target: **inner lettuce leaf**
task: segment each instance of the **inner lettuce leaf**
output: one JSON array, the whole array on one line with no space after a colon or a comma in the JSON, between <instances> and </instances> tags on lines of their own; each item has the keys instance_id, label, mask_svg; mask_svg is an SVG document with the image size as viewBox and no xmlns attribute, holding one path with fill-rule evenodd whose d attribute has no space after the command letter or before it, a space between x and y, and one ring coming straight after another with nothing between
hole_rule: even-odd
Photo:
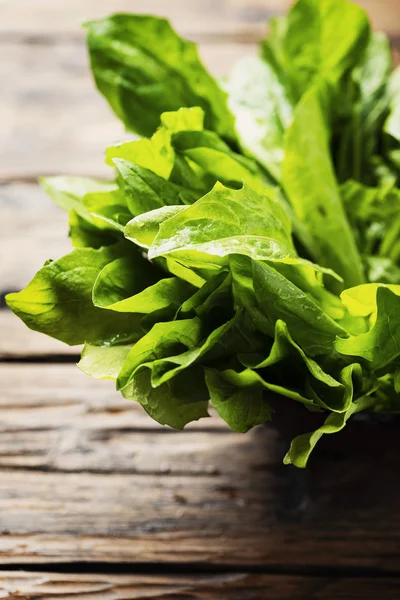
<instances>
[{"instance_id":1,"label":"inner lettuce leaf","mask_svg":"<svg viewBox=\"0 0 400 600\"><path fill-rule=\"evenodd\" d=\"M285 157L283 167L283 186L298 217L309 229L313 242L312 254L315 261L332 268L343 277L345 285L352 286L364 282L364 276L361 258L343 206L329 150L330 122L330 86L325 83L317 85L307 92L296 107L293 122L287 133L285 145Z\"/></svg>"},{"instance_id":2,"label":"inner lettuce leaf","mask_svg":"<svg viewBox=\"0 0 400 600\"><path fill-rule=\"evenodd\" d=\"M400 83L399 70L394 70L387 36L372 31L365 10L347 0L296 0L287 15L272 19L258 56L243 57L228 76L218 83L201 64L195 44L180 38L165 18L121 13L86 25L90 60L95 83L125 127L141 137L108 146L104 158L110 170L110 181L68 176L44 177L39 182L59 207L69 213L70 238L74 249L62 258L47 261L24 290L7 295L7 304L29 327L72 345L84 344L79 368L92 377L112 380L125 398L137 402L158 423L179 429L194 420L208 417L210 404L232 430L243 433L262 423L279 420L281 409L292 422L296 405L316 418L314 431L299 430L283 462L304 468L316 444L326 434L339 433L358 412L392 414L400 411Z\"/></svg>"},{"instance_id":3,"label":"inner lettuce leaf","mask_svg":"<svg viewBox=\"0 0 400 600\"><path fill-rule=\"evenodd\" d=\"M256 157L274 182L280 183L282 166L284 155L284 134L290 124L292 117L293 108L279 68L273 60L267 62L260 57L246 57L235 66L230 76L224 84L229 98L229 107L235 116L237 129L241 145L245 152Z\"/></svg>"},{"instance_id":4,"label":"inner lettuce leaf","mask_svg":"<svg viewBox=\"0 0 400 600\"><path fill-rule=\"evenodd\" d=\"M400 70L399 66L391 75L388 88L388 92L390 100L389 103L389 107L390 113L385 123L384 129L386 133L392 137L398 142L400 142Z\"/></svg>"}]
</instances>

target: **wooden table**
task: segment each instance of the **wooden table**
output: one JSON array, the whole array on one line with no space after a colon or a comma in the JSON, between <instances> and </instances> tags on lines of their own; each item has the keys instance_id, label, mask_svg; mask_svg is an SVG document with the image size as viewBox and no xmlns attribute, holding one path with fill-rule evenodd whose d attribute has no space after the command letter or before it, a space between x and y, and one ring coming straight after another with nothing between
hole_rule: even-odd
<instances>
[{"instance_id":1,"label":"wooden table","mask_svg":"<svg viewBox=\"0 0 400 600\"><path fill-rule=\"evenodd\" d=\"M29 331L3 307L0 312L0 598L115 600L129 598L319 600L400 598L400 474L398 454L380 456L364 447L347 456L345 452L316 457L307 473L281 467L282 445L273 429L260 428L245 436L230 432L216 417L194 424L181 434L156 426L137 405L120 399L108 383L93 381L76 370L77 351ZM1 82L0 107L2 154L0 165L0 293L22 288L47 257L55 258L68 250L67 217L52 205L35 183L38 174L66 173L105 176L101 150L125 133L91 83L80 22L121 9L168 15L181 33L200 42L201 56L213 72L221 76L241 54L254 52L256 40L263 34L265 18L285 10L286 0L3 0L0 4ZM395 48L400 48L400 0L364 0L376 26L388 30Z\"/></svg>"}]
</instances>

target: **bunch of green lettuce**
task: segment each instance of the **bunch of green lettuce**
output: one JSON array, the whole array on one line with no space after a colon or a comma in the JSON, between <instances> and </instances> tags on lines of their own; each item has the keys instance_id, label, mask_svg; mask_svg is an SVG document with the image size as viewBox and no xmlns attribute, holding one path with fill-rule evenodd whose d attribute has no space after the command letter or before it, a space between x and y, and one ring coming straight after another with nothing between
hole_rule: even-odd
<instances>
[{"instance_id":1,"label":"bunch of green lettuce","mask_svg":"<svg viewBox=\"0 0 400 600\"><path fill-rule=\"evenodd\" d=\"M217 83L200 63L195 44L181 39L163 18L123 14L87 24L90 59L96 84L127 128L144 137L107 148L105 161L114 171L114 180L104 182L78 177L43 178L42 185L58 205L70 213L70 236L75 249L62 259L47 262L23 291L7 296L8 305L28 326L72 345L85 343L79 368L96 378L113 379L124 397L139 402L154 420L178 428L208 415L209 402L233 430L243 432L274 417L268 398L282 396L304 405L304 410L325 413L325 423L315 431L295 438L284 460L303 468L313 448L323 434L339 431L354 412L400 412L400 71L393 71L389 44L383 33L372 33L364 10L346 0L297 0L287 16L272 20L258 57L246 57L222 83Z\"/></svg>"}]
</instances>

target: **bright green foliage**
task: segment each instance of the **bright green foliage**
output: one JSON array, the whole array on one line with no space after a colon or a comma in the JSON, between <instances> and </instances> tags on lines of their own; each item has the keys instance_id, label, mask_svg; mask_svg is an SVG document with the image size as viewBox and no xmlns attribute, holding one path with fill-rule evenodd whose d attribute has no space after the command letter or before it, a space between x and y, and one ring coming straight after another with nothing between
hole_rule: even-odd
<instances>
[{"instance_id":1,"label":"bright green foliage","mask_svg":"<svg viewBox=\"0 0 400 600\"><path fill-rule=\"evenodd\" d=\"M234 121L226 106L226 96L206 70L200 61L195 44L181 39L172 28L167 20L144 15L118 14L109 18L87 23L88 43L93 74L99 90L103 93L118 116L130 130L146 136L151 135L158 127L160 114L167 111L176 110L183 106L199 106L204 109L207 127L224 137L234 139Z\"/></svg>"},{"instance_id":2,"label":"bright green foliage","mask_svg":"<svg viewBox=\"0 0 400 600\"><path fill-rule=\"evenodd\" d=\"M194 44L181 39L163 18L122 14L87 24L89 52L95 82L126 127L144 137L108 147L105 160L115 176L109 183L81 177L48 177L40 182L59 207L69 212L70 236L75 249L62 259L47 262L23 291L7 295L8 306L30 327L73 345L85 343L79 367L94 378L114 380L125 398L136 401L159 423L182 429L188 422L208 416L209 403L234 431L242 432L274 418L270 398L277 395L302 405L302 410L323 413L318 430L294 438L284 461L303 468L320 437L340 431L355 412L400 412L400 71L393 72L388 40L382 33L372 33L365 11L347 0L297 0L287 16L271 20L268 37L262 42L260 56L244 58L220 87L201 64Z\"/></svg>"}]
</instances>

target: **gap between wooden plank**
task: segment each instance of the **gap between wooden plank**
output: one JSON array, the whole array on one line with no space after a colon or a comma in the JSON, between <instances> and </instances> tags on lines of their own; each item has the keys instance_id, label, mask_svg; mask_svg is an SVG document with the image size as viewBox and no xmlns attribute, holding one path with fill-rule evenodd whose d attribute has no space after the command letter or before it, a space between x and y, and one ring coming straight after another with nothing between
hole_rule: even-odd
<instances>
[{"instance_id":1,"label":"gap between wooden plank","mask_svg":"<svg viewBox=\"0 0 400 600\"><path fill-rule=\"evenodd\" d=\"M180 31L178 32L181 37L195 42L199 44L210 44L221 45L233 43L236 44L254 44L258 42L267 35L267 23L248 29L244 27L242 31L222 32L209 32L205 31L191 32ZM16 32L0 32L0 44L23 44L29 46L54 46L65 43L67 44L72 43L82 45L85 39L84 33L80 34L66 33L61 33L57 35L47 34L28 34ZM397 50L400 45L400 33L395 33L387 32L390 44ZM269 16L275 16L275 13Z\"/></svg>"},{"instance_id":2,"label":"gap between wooden plank","mask_svg":"<svg viewBox=\"0 0 400 600\"><path fill-rule=\"evenodd\" d=\"M33 355L26 354L19 356L9 356L0 354L0 364L38 364L77 364L80 359L80 354L64 354L50 353L48 354L31 354Z\"/></svg>"},{"instance_id":3,"label":"gap between wooden plank","mask_svg":"<svg viewBox=\"0 0 400 600\"><path fill-rule=\"evenodd\" d=\"M303 576L310 577L327 576L336 578L347 577L357 579L361 578L378 579L382 578L389 579L400 579L400 571L384 571L380 569L368 568L313 566L281 565L265 566L236 563L224 565L222 570L220 566L204 563L135 563L124 562L118 563L76 561L78 562L62 563L53 562L46 565L46 571L50 573L60 572L64 573L97 574L144 575L148 574L185 576L191 574L214 574L222 576L229 573L244 575L248 573L254 574ZM38 572L38 565L22 563L15 564L6 566L6 571L14 572L21 570L31 573ZM0 579L2 571L0 566Z\"/></svg>"},{"instance_id":4,"label":"gap between wooden plank","mask_svg":"<svg viewBox=\"0 0 400 600\"><path fill-rule=\"evenodd\" d=\"M267 23L248 29L244 27L242 31L223 32L213 32L201 31L195 32L180 30L179 34L182 38L190 40L200 44L205 44L210 43L220 45L232 43L243 44L252 44L257 42L265 36L267 31ZM81 45L85 39L85 34L61 33L56 35L48 34L28 34L16 32L0 32L0 44L24 44L28 46L35 46L39 45L54 46L64 43L75 43ZM396 40L396 35L389 35L390 40Z\"/></svg>"},{"instance_id":5,"label":"gap between wooden plank","mask_svg":"<svg viewBox=\"0 0 400 600\"><path fill-rule=\"evenodd\" d=\"M229 574L239 575L253 574L277 576L299 576L312 578L319 577L331 577L337 579L345 578L378 580L383 579L398 581L400 590L400 570L386 570L367 567L363 568L358 567L305 565L295 565L291 564L262 566L245 563L235 563L220 565L198 562L176 563L172 562L164 563L117 562L112 563L104 561L77 561L75 562L52 562L45 565L45 570L49 573L78 574L128 575L169 575L173 576L210 575L223 576ZM4 565L5 570L12 573L20 571L35 573L43 565L21 562L17 563ZM2 572L0 563L0 582Z\"/></svg>"}]
</instances>

